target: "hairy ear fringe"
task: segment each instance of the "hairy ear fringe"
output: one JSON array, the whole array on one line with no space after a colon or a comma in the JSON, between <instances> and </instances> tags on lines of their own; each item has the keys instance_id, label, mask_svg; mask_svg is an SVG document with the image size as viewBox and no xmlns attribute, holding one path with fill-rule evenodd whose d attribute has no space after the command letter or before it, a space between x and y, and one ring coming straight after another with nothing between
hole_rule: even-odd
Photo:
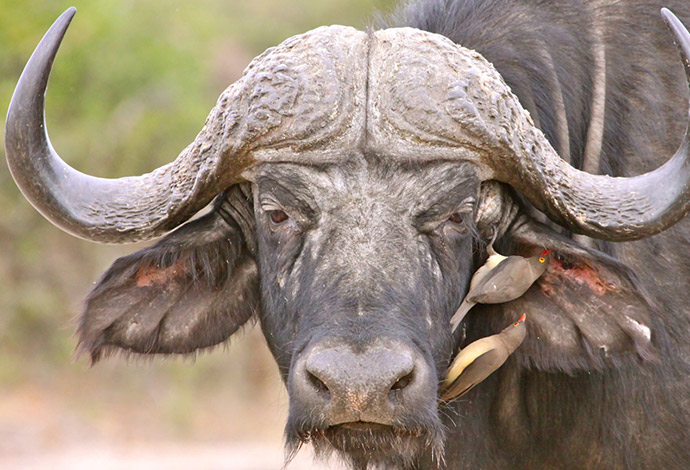
<instances>
[{"instance_id":1,"label":"hairy ear fringe","mask_svg":"<svg viewBox=\"0 0 690 470\"><path fill-rule=\"evenodd\" d=\"M133 350L125 349L123 347L111 344L102 344L96 349L91 349L80 339L74 349L75 360L80 360L83 356L88 356L89 366L94 367L98 362L114 357L121 359L127 362L140 365L149 364L155 361L166 360L177 360L188 361L193 364L199 356L212 353L219 349L227 351L234 338L244 335L245 330L253 328L258 321L258 312L254 312L246 322L239 326L237 330L230 336L224 340L216 344L202 348L195 349L187 352L142 352Z\"/></svg>"},{"instance_id":2,"label":"hairy ear fringe","mask_svg":"<svg viewBox=\"0 0 690 470\"><path fill-rule=\"evenodd\" d=\"M93 364L104 357L123 352L126 356L140 354L170 354L193 355L197 350L221 344L254 315L259 306L258 271L254 260L244 242L241 232L214 211L201 218L188 223L153 246L117 260L103 276L86 300L84 312L79 321L77 355L89 353Z\"/></svg>"}]
</instances>

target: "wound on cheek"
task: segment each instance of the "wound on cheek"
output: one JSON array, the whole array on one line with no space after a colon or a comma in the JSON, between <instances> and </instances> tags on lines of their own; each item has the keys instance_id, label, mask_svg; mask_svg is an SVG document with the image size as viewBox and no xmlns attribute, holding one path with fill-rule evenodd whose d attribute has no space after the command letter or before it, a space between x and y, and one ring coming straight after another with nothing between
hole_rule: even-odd
<instances>
[{"instance_id":1,"label":"wound on cheek","mask_svg":"<svg viewBox=\"0 0 690 470\"><path fill-rule=\"evenodd\" d=\"M183 268L184 260L179 260L171 266L162 268L157 266L153 266L149 265L140 267L135 276L137 287L149 287L155 285L165 284L174 278L184 274L185 270Z\"/></svg>"},{"instance_id":2,"label":"wound on cheek","mask_svg":"<svg viewBox=\"0 0 690 470\"><path fill-rule=\"evenodd\" d=\"M587 265L577 266L570 266L564 265L559 259L551 259L548 270L549 274L571 280L579 284L587 285L591 291L600 296L609 291L617 290L616 285L607 281L598 273L593 269Z\"/></svg>"},{"instance_id":3,"label":"wound on cheek","mask_svg":"<svg viewBox=\"0 0 690 470\"><path fill-rule=\"evenodd\" d=\"M547 282L544 282L544 278L542 278L536 282L538 286L542 292L546 297L550 297L554 292L552 284Z\"/></svg>"}]
</instances>

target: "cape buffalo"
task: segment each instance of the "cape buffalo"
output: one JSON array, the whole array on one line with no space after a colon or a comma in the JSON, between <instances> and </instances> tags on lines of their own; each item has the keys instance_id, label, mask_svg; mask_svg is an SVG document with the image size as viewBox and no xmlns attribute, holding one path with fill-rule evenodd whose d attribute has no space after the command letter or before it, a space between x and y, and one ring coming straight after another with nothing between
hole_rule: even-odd
<instances>
[{"instance_id":1,"label":"cape buffalo","mask_svg":"<svg viewBox=\"0 0 690 470\"><path fill-rule=\"evenodd\" d=\"M383 21L382 28L365 32L342 26L323 27L289 39L256 58L219 99L198 136L173 162L143 176L115 179L92 178L69 167L52 148L43 123L44 96L50 68L74 10L66 11L47 33L24 69L9 109L5 148L12 175L29 201L54 224L77 236L100 242L146 240L174 230L152 246L116 261L89 295L79 324L80 348L95 361L110 353L185 354L221 343L252 317L257 317L291 397L286 439L290 452L309 442L321 453L336 452L354 468L457 469L690 469L690 288L690 221L683 219L690 206L690 166L686 136L690 66L690 35L669 9L690 22L688 0L414 0ZM530 256L547 249L553 253L545 274L520 298L504 304L474 306L454 335L448 322L466 294L470 277L486 258L485 244L495 236L499 253ZM439 401L445 371L458 348L499 331L525 313L525 340L501 368L457 401ZM213 200L212 211L181 225Z\"/></svg>"}]
</instances>

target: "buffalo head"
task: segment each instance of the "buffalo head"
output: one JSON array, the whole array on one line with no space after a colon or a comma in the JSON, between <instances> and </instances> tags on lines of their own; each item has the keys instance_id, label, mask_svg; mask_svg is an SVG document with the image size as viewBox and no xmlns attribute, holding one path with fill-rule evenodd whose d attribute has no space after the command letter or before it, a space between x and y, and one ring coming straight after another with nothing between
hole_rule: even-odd
<instances>
[{"instance_id":1,"label":"buffalo head","mask_svg":"<svg viewBox=\"0 0 690 470\"><path fill-rule=\"evenodd\" d=\"M448 321L461 301L483 252L476 247L493 235L517 253L552 248L556 256L543 281L520 303L498 310L485 329L514 320L517 307L534 315L521 360L546 367L605 360L590 351L602 347L610 355L632 348L642 355L650 353L650 321L644 308L621 309L637 292L624 270L611 259L575 244L528 217L536 209L564 228L601 239L622 241L642 238L664 230L684 216L690 206L690 172L686 140L672 159L655 171L633 178L613 178L580 172L561 160L491 64L479 55L440 36L408 28L364 32L337 26L320 28L288 40L253 60L240 80L224 91L197 138L173 162L147 175L112 180L90 177L69 167L50 146L44 122L44 96L51 65L74 11L69 9L50 29L30 60L18 84L7 119L6 154L15 180L30 202L55 225L79 237L102 242L125 242L154 238L180 225L215 199L211 211L176 230L151 247L116 261L88 298L79 327L80 347L95 360L116 350L148 354L188 353L226 341L248 319L257 317L291 396L287 436L291 450L308 441L325 450L336 448L358 468L370 462L387 462L402 468L427 452L440 458L443 442L437 386L461 337L452 335ZM690 35L669 12L665 16L679 41L686 66L690 57ZM595 322L580 322L578 317L611 308ZM595 306L584 294L603 299Z\"/></svg>"}]
</instances>

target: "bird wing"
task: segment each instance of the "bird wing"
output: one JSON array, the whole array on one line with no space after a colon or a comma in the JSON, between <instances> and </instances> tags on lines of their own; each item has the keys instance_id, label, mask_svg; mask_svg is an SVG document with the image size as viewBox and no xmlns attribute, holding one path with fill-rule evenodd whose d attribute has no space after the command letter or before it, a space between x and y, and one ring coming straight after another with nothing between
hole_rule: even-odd
<instances>
[{"instance_id":1,"label":"bird wing","mask_svg":"<svg viewBox=\"0 0 690 470\"><path fill-rule=\"evenodd\" d=\"M507 327L499 333L478 340L471 343L459 352L446 372L441 399L446 400L458 397L463 395L498 369L523 341L526 333L524 313L517 322Z\"/></svg>"},{"instance_id":2,"label":"bird wing","mask_svg":"<svg viewBox=\"0 0 690 470\"><path fill-rule=\"evenodd\" d=\"M502 354L496 349L491 349L474 358L474 360L465 367L457 378L446 388L442 394L441 399L448 400L459 397L467 393L475 386L485 379L505 362L507 355Z\"/></svg>"},{"instance_id":3,"label":"bird wing","mask_svg":"<svg viewBox=\"0 0 690 470\"><path fill-rule=\"evenodd\" d=\"M511 286L521 285L525 283L524 277L527 271L528 265L527 261L523 258L518 256L512 256L503 261L477 285L476 289L467 298L475 303L501 303L509 300L513 300L514 296L509 296L505 298L505 293L509 291Z\"/></svg>"},{"instance_id":4,"label":"bird wing","mask_svg":"<svg viewBox=\"0 0 690 470\"><path fill-rule=\"evenodd\" d=\"M493 270L504 261L508 258L506 257L494 252L479 269L476 270L470 282L469 292L471 293L473 289L475 289L491 272Z\"/></svg>"},{"instance_id":5,"label":"bird wing","mask_svg":"<svg viewBox=\"0 0 690 470\"><path fill-rule=\"evenodd\" d=\"M447 387L459 377L468 366L481 355L495 348L490 336L479 339L471 343L459 351L453 360L446 372L445 383L443 384Z\"/></svg>"},{"instance_id":6,"label":"bird wing","mask_svg":"<svg viewBox=\"0 0 690 470\"><path fill-rule=\"evenodd\" d=\"M483 282L486 278L491 276L492 271L504 261L508 258L497 253L492 249L489 251L490 255L486 262L476 271L471 279L469 289L467 294L463 300L460 306L451 318L452 331L454 332L466 314L477 302L473 298L476 293L475 288Z\"/></svg>"}]
</instances>

